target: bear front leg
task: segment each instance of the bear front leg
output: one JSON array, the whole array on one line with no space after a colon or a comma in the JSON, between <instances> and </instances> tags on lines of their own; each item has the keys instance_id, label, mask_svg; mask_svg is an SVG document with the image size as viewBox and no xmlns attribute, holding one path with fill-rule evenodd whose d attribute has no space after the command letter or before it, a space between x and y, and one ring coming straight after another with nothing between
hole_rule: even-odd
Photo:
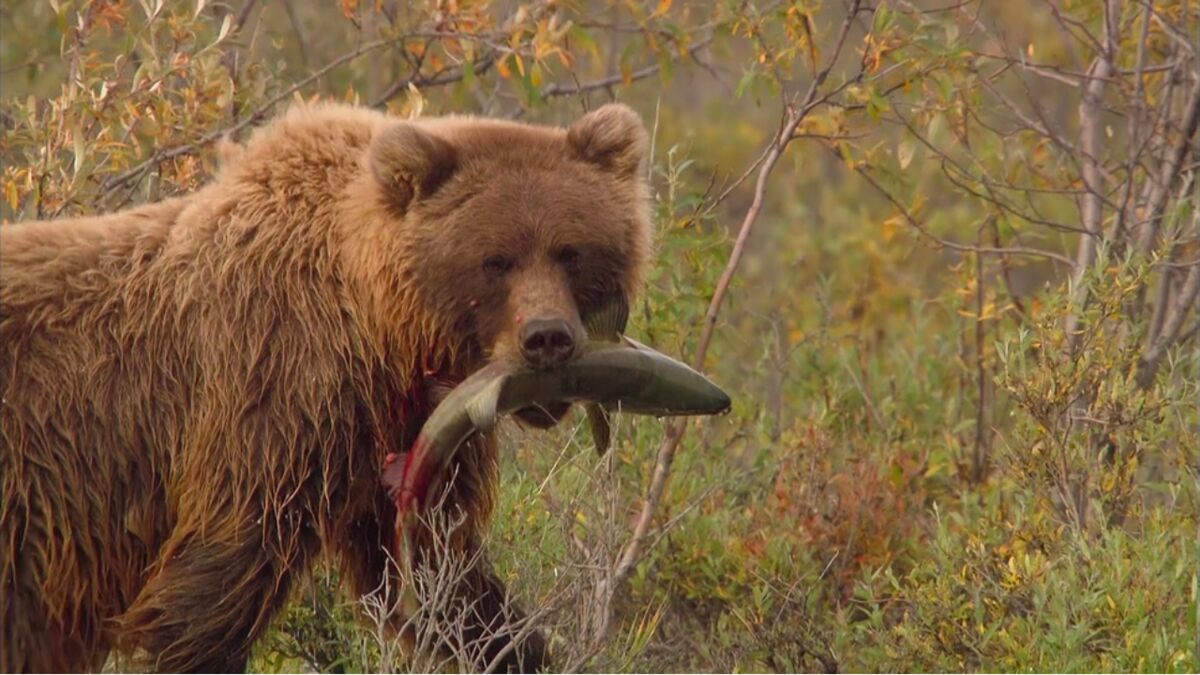
<instances>
[{"instance_id":1,"label":"bear front leg","mask_svg":"<svg viewBox=\"0 0 1200 675\"><path fill-rule=\"evenodd\" d=\"M492 666L494 672L527 673L536 672L547 667L546 642L540 631L529 623L526 614L515 605L503 583L495 573L477 542L469 543L471 554L468 559L473 561L456 590L467 608L461 618L462 637L469 650L478 650L482 657L477 660L482 668Z\"/></svg>"},{"instance_id":2,"label":"bear front leg","mask_svg":"<svg viewBox=\"0 0 1200 675\"><path fill-rule=\"evenodd\" d=\"M462 668L481 670L494 663L496 672L533 672L547 667L546 642L541 633L527 623L526 616L514 603L484 555L476 533L468 528L469 522L461 523L450 536L435 537L428 527L419 527L413 536L417 547L417 599L422 605L415 617L404 614L401 595L404 582L391 552L395 552L394 511L387 502L379 505L379 518L365 518L339 532L342 571L357 597L375 595L379 604L393 612L388 618L391 629L400 637L405 653L417 648L433 648L445 657L457 657Z\"/></svg>"},{"instance_id":3,"label":"bear front leg","mask_svg":"<svg viewBox=\"0 0 1200 675\"><path fill-rule=\"evenodd\" d=\"M244 672L252 646L286 601L293 578L305 569L317 545L316 538L303 532L298 522L281 527L275 521L263 528L261 519L248 521L258 526L250 530L240 522L228 529L218 526L201 531L179 526L163 548L151 577L131 607L116 620L118 641L124 649L143 648L149 655L151 669L162 672Z\"/></svg>"},{"instance_id":4,"label":"bear front leg","mask_svg":"<svg viewBox=\"0 0 1200 675\"><path fill-rule=\"evenodd\" d=\"M481 534L490 518L498 479L498 450L494 436L474 436L460 447L451 469L449 490L413 533L417 567L433 573L433 588L439 588L438 578L452 580L449 603L435 591L432 600L448 609L447 616L435 616L449 624L446 634L451 648L468 657L471 665L478 669L490 668L499 672L535 672L549 667L545 638L516 604L488 561Z\"/></svg>"}]
</instances>

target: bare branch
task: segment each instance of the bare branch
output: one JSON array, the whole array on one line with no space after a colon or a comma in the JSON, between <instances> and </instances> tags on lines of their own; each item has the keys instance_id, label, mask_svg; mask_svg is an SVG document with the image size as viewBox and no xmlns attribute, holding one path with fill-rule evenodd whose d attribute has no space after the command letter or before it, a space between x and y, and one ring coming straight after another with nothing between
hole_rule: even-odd
<instances>
[{"instance_id":1,"label":"bare branch","mask_svg":"<svg viewBox=\"0 0 1200 675\"><path fill-rule=\"evenodd\" d=\"M1153 337L1139 360L1137 376L1137 382L1143 389L1148 388L1153 382L1162 359L1166 353L1179 337L1186 317L1195 309L1200 298L1200 265L1189 268L1185 279L1173 303L1163 319L1161 331ZM1200 211L1194 211L1193 221L1195 228L1200 229ZM1162 280L1164 285L1169 283L1169 277Z\"/></svg>"},{"instance_id":2,"label":"bare branch","mask_svg":"<svg viewBox=\"0 0 1200 675\"><path fill-rule=\"evenodd\" d=\"M322 78L335 69L374 51L412 39L430 37L427 33L415 33L410 35L367 42L360 45L355 49L331 61L305 78L285 88L237 122L227 127L215 129L192 142L170 148L157 151L144 161L106 180L101 187L104 191L102 199L107 199L113 192L132 180L138 179L152 167L162 162L193 153L203 147L224 137L235 135L247 127L260 121L279 103L310 84ZM461 68L425 80L410 78L401 85L406 88L409 82L422 86L436 86L448 84L462 79L463 73Z\"/></svg>"},{"instance_id":3,"label":"bare branch","mask_svg":"<svg viewBox=\"0 0 1200 675\"><path fill-rule=\"evenodd\" d=\"M628 76L618 73L594 80L571 84L553 83L548 85L541 90L540 95L544 99L566 96L572 96L621 84L627 84L653 76L661 70L661 63L655 63L631 72ZM688 49L688 56L694 59L696 54L710 44L713 38L709 37L699 41Z\"/></svg>"},{"instance_id":4,"label":"bare branch","mask_svg":"<svg viewBox=\"0 0 1200 675\"><path fill-rule=\"evenodd\" d=\"M102 185L105 199L114 191L129 181L138 178L154 165L174 158L192 153L204 146L228 135L233 135L250 125L260 120L277 104L309 84L323 77L335 68L380 48L394 43L395 40L388 39L364 43L354 50L332 61L309 76L287 87L236 123L230 126L213 130L190 143L155 152L149 158L129 169L105 181Z\"/></svg>"},{"instance_id":5,"label":"bare branch","mask_svg":"<svg viewBox=\"0 0 1200 675\"><path fill-rule=\"evenodd\" d=\"M976 283L975 332L974 339L977 388L976 430L974 442L972 477L976 483L981 483L986 475L990 452L991 438L987 421L989 412L988 399L988 385L986 351L987 331L985 315L985 303L986 297L984 260L982 255L976 254ZM980 225L978 238L981 242L984 229L994 225L994 216Z\"/></svg>"},{"instance_id":6,"label":"bare branch","mask_svg":"<svg viewBox=\"0 0 1200 675\"><path fill-rule=\"evenodd\" d=\"M1066 319L1065 328L1073 352L1077 344L1080 311L1087 298L1086 275L1095 262L1102 229L1103 207L1103 181L1098 165L1102 131L1100 116L1102 101L1108 78L1112 70L1116 49L1116 36L1119 7L1117 0L1109 0L1106 6L1104 44L1090 67L1079 110L1080 124L1080 148L1082 159L1081 175L1086 192L1082 197L1081 218L1086 234L1079 237L1072 278L1072 308Z\"/></svg>"},{"instance_id":7,"label":"bare branch","mask_svg":"<svg viewBox=\"0 0 1200 675\"><path fill-rule=\"evenodd\" d=\"M308 46L307 39L303 32L301 24L297 15L293 4L293 0L283 0L283 6L289 22L294 34L299 51L302 66L307 70L309 65Z\"/></svg>"},{"instance_id":8,"label":"bare branch","mask_svg":"<svg viewBox=\"0 0 1200 675\"><path fill-rule=\"evenodd\" d=\"M962 252L981 254L1020 255L1045 258L1061 263L1069 267L1074 263L1066 256L1050 251L1025 247L991 247L963 244L942 238L930 231L903 203L884 187L863 167L855 166L855 170L878 192L896 208L907 223L928 239L943 247Z\"/></svg>"},{"instance_id":9,"label":"bare branch","mask_svg":"<svg viewBox=\"0 0 1200 675\"><path fill-rule=\"evenodd\" d=\"M1182 167L1192 144L1192 140L1200 126L1200 78L1197 78L1189 99L1186 111L1181 121L1182 132L1162 168L1161 177L1151 196L1149 213L1140 230L1137 242L1137 252L1143 255L1149 254L1154 245L1162 218L1176 182L1180 176Z\"/></svg>"},{"instance_id":10,"label":"bare branch","mask_svg":"<svg viewBox=\"0 0 1200 675\"><path fill-rule=\"evenodd\" d=\"M466 66L462 65L445 69L431 76L421 76L420 71L421 62L414 64L413 75L393 82L385 91L370 104L373 108L383 108L392 99L401 92L407 90L410 86L423 87L441 86L461 81L466 75ZM489 55L472 64L476 75L484 74L492 68L496 61L495 55Z\"/></svg>"}]
</instances>

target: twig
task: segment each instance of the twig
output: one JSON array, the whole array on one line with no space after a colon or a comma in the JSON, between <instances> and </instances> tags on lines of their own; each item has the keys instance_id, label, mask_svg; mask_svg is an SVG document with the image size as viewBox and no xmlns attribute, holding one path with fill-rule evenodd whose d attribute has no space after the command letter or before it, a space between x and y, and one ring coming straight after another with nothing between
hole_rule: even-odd
<instances>
[{"instance_id":1,"label":"twig","mask_svg":"<svg viewBox=\"0 0 1200 675\"><path fill-rule=\"evenodd\" d=\"M861 396L869 414L871 419L874 423L876 428L882 431L886 430L886 424L873 399L867 389L863 378L856 374L847 359L839 357L839 360L849 378ZM862 351L860 347L856 345L855 350L861 365L861 355ZM865 375L865 366L863 369Z\"/></svg>"},{"instance_id":2,"label":"twig","mask_svg":"<svg viewBox=\"0 0 1200 675\"><path fill-rule=\"evenodd\" d=\"M1195 308L1200 297L1200 265L1189 268L1186 277L1173 303L1163 319L1161 331L1150 340L1139 361L1137 375L1137 382L1141 388L1146 389L1152 384L1163 356L1179 337L1186 317ZM1195 228L1200 229L1200 211L1194 215ZM1165 284L1169 283L1169 278L1165 276L1161 283Z\"/></svg>"},{"instance_id":3,"label":"twig","mask_svg":"<svg viewBox=\"0 0 1200 675\"><path fill-rule=\"evenodd\" d=\"M1009 298L1017 312L1018 323L1022 323L1029 317L1023 302L1016 292L1013 283L1011 266L1007 256L999 254L1000 275L1005 285ZM993 246L1001 247L1000 231L997 222L997 218L990 219Z\"/></svg>"},{"instance_id":4,"label":"twig","mask_svg":"<svg viewBox=\"0 0 1200 675\"><path fill-rule=\"evenodd\" d=\"M987 421L987 369L985 348L986 338L986 329L984 311L986 295L984 285L984 261L982 255L976 253L975 363L976 367L977 389L976 432L974 442L973 469L972 478L975 483L981 483L986 475L990 446ZM984 228L994 224L994 215L980 225L978 237L982 240Z\"/></svg>"},{"instance_id":5,"label":"twig","mask_svg":"<svg viewBox=\"0 0 1200 675\"><path fill-rule=\"evenodd\" d=\"M321 78L334 69L367 53L396 42L393 38L364 43L354 50L332 61L309 76L284 89L234 125L214 130L202 136L196 141L156 152L147 159L131 168L107 180L102 186L105 191L101 199L106 199L113 192L130 180L138 177L152 165L194 152L201 147L228 135L233 135L260 119L278 103L309 84Z\"/></svg>"},{"instance_id":6,"label":"twig","mask_svg":"<svg viewBox=\"0 0 1200 675\"><path fill-rule=\"evenodd\" d=\"M369 105L375 108L382 108L399 93L407 89L411 85L419 87L439 86L460 81L466 76L465 65L447 69L428 78L421 77L419 72L421 63L416 63L414 67L414 75L395 82L382 94ZM487 72L495 63L496 59L494 55L489 55L474 64L476 75L481 75Z\"/></svg>"},{"instance_id":7,"label":"twig","mask_svg":"<svg viewBox=\"0 0 1200 675\"><path fill-rule=\"evenodd\" d=\"M295 36L299 51L302 66L307 70L309 63L309 59L307 47L307 41L302 29L302 27L294 8L292 0L283 0L284 9Z\"/></svg>"},{"instance_id":8,"label":"twig","mask_svg":"<svg viewBox=\"0 0 1200 675\"><path fill-rule=\"evenodd\" d=\"M259 0L246 0L243 6L236 16L231 34L234 34L242 29Z\"/></svg>"},{"instance_id":9,"label":"twig","mask_svg":"<svg viewBox=\"0 0 1200 675\"><path fill-rule=\"evenodd\" d=\"M543 88L540 92L541 98L546 99L564 96L572 96L621 84L626 84L647 78L657 73L661 68L661 63L655 63L631 72L627 77L623 74L618 73L594 80L572 84L552 83ZM688 56L694 59L696 53L710 44L714 38L708 37L700 41L688 48Z\"/></svg>"},{"instance_id":10,"label":"twig","mask_svg":"<svg viewBox=\"0 0 1200 675\"><path fill-rule=\"evenodd\" d=\"M1180 170L1192 144L1192 140L1200 126L1200 77L1193 88L1181 126L1183 130L1162 169L1160 182L1156 186L1150 201L1150 208L1148 217L1142 224L1137 243L1137 251L1143 255L1147 255L1152 248L1174 185L1180 174Z\"/></svg>"},{"instance_id":11,"label":"twig","mask_svg":"<svg viewBox=\"0 0 1200 675\"><path fill-rule=\"evenodd\" d=\"M1067 256L1047 250L1024 247L992 247L963 244L942 238L933 233L910 212L907 207L876 181L863 167L855 165L854 170L897 209L906 222L924 236L940 246L962 252L980 254L1018 255L1039 257L1055 261L1070 267L1074 262Z\"/></svg>"},{"instance_id":12,"label":"twig","mask_svg":"<svg viewBox=\"0 0 1200 675\"><path fill-rule=\"evenodd\" d=\"M354 50L335 59L305 78L287 87L236 123L231 126L214 130L189 143L156 152L144 161L104 182L102 199L107 199L112 193L130 180L137 178L153 165L191 153L206 145L226 136L232 136L261 119L277 104L313 82L320 79L336 68L378 49L416 37L424 37L424 35L411 35L373 41L362 44ZM460 80L462 76L461 70L456 74L448 74L420 82L422 86L434 86L447 84Z\"/></svg>"},{"instance_id":13,"label":"twig","mask_svg":"<svg viewBox=\"0 0 1200 675\"><path fill-rule=\"evenodd\" d=\"M1148 10L1142 15L1142 22L1136 50L1136 60L1133 75L1134 79L1133 108L1127 119L1127 134L1131 150L1128 154L1125 167L1126 178L1122 190L1121 207L1117 209L1111 233L1111 238L1124 238L1125 222L1134 190L1137 165L1143 151L1148 147L1148 143L1139 142L1139 134L1145 113L1144 74L1146 69L1145 54L1150 22ZM1146 134L1148 142L1150 134ZM1170 68L1176 67L1171 63Z\"/></svg>"}]
</instances>

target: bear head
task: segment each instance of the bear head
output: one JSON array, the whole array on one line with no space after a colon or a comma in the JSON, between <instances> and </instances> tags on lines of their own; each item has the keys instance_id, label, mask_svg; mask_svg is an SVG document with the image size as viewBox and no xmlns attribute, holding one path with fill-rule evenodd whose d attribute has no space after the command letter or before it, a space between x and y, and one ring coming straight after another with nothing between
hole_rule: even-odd
<instances>
[{"instance_id":1,"label":"bear head","mask_svg":"<svg viewBox=\"0 0 1200 675\"><path fill-rule=\"evenodd\" d=\"M387 122L374 133L366 159L377 205L387 213L376 220L370 253L379 263L378 273L387 281L374 287L396 289L379 300L395 306L380 309L400 321L424 321L421 333L451 346L452 369L463 375L490 361L501 360L548 368L572 359L588 337L585 327L589 316L614 302L631 303L646 275L652 236L644 166L648 143L646 131L638 115L625 105L609 104L589 113L565 129L467 117ZM536 426L550 426L566 412L567 404L523 412L518 416Z\"/></svg>"}]
</instances>

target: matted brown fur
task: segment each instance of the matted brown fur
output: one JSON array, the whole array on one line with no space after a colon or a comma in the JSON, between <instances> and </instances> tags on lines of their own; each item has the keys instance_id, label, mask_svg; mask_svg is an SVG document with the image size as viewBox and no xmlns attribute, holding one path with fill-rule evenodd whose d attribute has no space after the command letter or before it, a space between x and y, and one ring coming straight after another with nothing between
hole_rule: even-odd
<instances>
[{"instance_id":1,"label":"matted brown fur","mask_svg":"<svg viewBox=\"0 0 1200 675\"><path fill-rule=\"evenodd\" d=\"M549 313L565 320L580 338L581 318L615 294L635 294L650 254L650 226L641 166L646 134L634 112L606 105L565 130L474 118L403 121L363 109L323 105L298 107L255 133L245 145L222 148L224 162L212 183L187 196L104 216L0 227L0 670L98 670L112 647L147 650L155 670L240 670L250 649L319 552L337 557L355 594L373 591L387 573L394 513L378 482L384 455L407 449L430 408L427 379L463 377L489 358L521 358L516 335L525 318ZM477 547L498 478L494 442L482 438L459 456L452 500L469 515L462 547ZM483 563L463 585L486 612L499 613L505 591ZM513 652L507 667L541 666L544 646L537 636Z\"/></svg>"}]
</instances>

